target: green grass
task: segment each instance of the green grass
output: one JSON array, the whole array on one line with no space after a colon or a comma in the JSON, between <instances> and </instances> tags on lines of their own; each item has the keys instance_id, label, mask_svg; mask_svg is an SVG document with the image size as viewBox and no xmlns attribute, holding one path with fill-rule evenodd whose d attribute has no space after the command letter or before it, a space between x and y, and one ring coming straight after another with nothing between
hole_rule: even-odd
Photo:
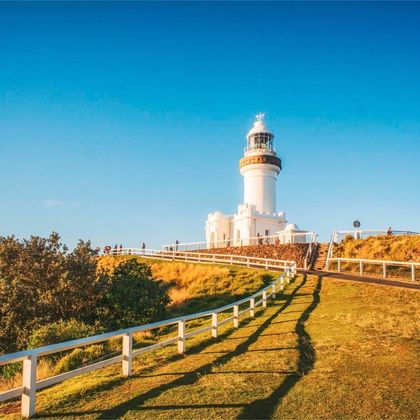
<instances>
[{"instance_id":1,"label":"green grass","mask_svg":"<svg viewBox=\"0 0 420 420\"><path fill-rule=\"evenodd\" d=\"M40 416L60 418L198 418L202 419L249 418L383 418L408 419L419 417L419 373L417 360L418 346L419 308L417 291L324 279L313 276L299 276L275 302L271 301L265 312L260 309L255 319L245 318L241 320L240 328L235 330L228 326L222 329L220 339L210 339L207 333L187 341L187 356L178 356L174 345L137 358L134 363L134 375L128 379L121 377L120 366L112 366L62 383L38 393L37 410ZM9 418L19 418L19 402L0 405L0 415Z\"/></svg>"}]
</instances>

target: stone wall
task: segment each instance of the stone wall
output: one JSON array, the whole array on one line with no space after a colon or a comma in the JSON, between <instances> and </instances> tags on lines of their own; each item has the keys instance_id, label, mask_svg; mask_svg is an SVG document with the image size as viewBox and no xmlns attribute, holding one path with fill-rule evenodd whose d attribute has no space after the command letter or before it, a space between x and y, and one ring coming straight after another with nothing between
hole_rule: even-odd
<instances>
[{"instance_id":1,"label":"stone wall","mask_svg":"<svg viewBox=\"0 0 420 420\"><path fill-rule=\"evenodd\" d=\"M272 244L252 245L246 246L228 247L208 249L199 252L221 254L225 254L247 256L254 257L296 261L298 267L303 267L305 258L309 244L305 243L293 243L289 244L280 244L276 245Z\"/></svg>"}]
</instances>

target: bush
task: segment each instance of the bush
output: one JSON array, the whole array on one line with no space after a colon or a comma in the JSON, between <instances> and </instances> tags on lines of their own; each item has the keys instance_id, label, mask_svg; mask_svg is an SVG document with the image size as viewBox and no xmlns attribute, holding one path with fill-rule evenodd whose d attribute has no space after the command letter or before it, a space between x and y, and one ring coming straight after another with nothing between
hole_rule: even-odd
<instances>
[{"instance_id":1,"label":"bush","mask_svg":"<svg viewBox=\"0 0 420 420\"><path fill-rule=\"evenodd\" d=\"M28 343L28 348L34 348L48 345L94 335L97 332L95 328L75 319L67 321L60 320L60 321L39 327L35 329L29 338Z\"/></svg>"},{"instance_id":2,"label":"bush","mask_svg":"<svg viewBox=\"0 0 420 420\"><path fill-rule=\"evenodd\" d=\"M112 274L107 274L103 276L104 288L101 299L98 303L97 308L97 316L99 321L106 329L111 330L120 329L152 322L161 319L165 313L166 307L170 300L163 288L157 282L153 280L151 270L149 266L134 259L131 259L117 266Z\"/></svg>"},{"instance_id":3,"label":"bush","mask_svg":"<svg viewBox=\"0 0 420 420\"><path fill-rule=\"evenodd\" d=\"M60 359L55 367L56 374L58 374L72 370L76 369L100 358L105 353L105 349L104 345L94 345L84 348L77 348L65 356Z\"/></svg>"}]
</instances>

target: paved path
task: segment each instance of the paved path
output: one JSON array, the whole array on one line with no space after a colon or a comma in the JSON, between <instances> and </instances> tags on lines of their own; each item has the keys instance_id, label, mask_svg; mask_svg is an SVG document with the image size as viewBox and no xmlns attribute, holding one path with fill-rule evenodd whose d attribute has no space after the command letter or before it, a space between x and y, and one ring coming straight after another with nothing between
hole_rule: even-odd
<instances>
[{"instance_id":1,"label":"paved path","mask_svg":"<svg viewBox=\"0 0 420 420\"><path fill-rule=\"evenodd\" d=\"M345 273L331 272L327 271L307 270L299 270L298 268L298 272L303 273L319 276L326 278L328 277L337 279L344 280L356 281L366 283L370 283L389 286L393 286L403 288L413 289L420 290L420 282L413 282L413 283L401 281L382 278L378 278Z\"/></svg>"}]
</instances>

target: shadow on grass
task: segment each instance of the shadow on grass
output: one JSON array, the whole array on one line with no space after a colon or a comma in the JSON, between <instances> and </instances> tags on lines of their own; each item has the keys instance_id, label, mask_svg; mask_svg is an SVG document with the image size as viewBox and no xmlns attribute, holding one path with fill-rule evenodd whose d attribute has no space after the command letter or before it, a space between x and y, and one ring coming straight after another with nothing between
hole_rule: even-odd
<instances>
[{"instance_id":1,"label":"shadow on grass","mask_svg":"<svg viewBox=\"0 0 420 420\"><path fill-rule=\"evenodd\" d=\"M296 324L295 331L298 336L299 357L296 370L288 375L277 389L267 398L256 400L244 408L238 417L243 419L260 418L272 418L276 407L287 394L303 376L307 374L313 369L316 358L316 352L311 340L311 337L305 329L305 323L309 318L311 314L316 308L320 301L320 293L322 285L322 276L320 276L313 294L313 298L312 302L302 314Z\"/></svg>"},{"instance_id":2,"label":"shadow on grass","mask_svg":"<svg viewBox=\"0 0 420 420\"><path fill-rule=\"evenodd\" d=\"M55 417L78 416L93 414L98 414L100 419L112 419L121 417L129 411L134 410L140 411L147 408L141 406L149 400L157 397L164 392L179 387L187 385L191 385L198 381L201 376L211 373L211 369L216 365L225 364L235 357L247 351L252 344L256 342L261 333L267 329L275 318L289 306L299 291L306 284L306 276L304 276L302 282L288 295L282 296L283 303L276 303L275 305L280 307L273 314L267 317L261 325L253 327L257 329L232 351L222 355L211 362L197 368L189 372L185 372L181 377L167 383L158 386L119 405L108 410L91 410L76 412L44 413L39 414L43 417ZM210 345L222 340L231 334L235 330L231 328L219 336L216 340L211 338L187 350L189 355L199 353ZM119 377L101 386L95 388L94 392L110 389L128 379ZM241 327L245 326L254 319L249 317L241 322ZM165 364L183 357L185 357L177 355L167 359ZM136 374L131 377L142 378L146 372L142 370L142 374ZM160 409L153 406L146 409ZM234 405L231 406L243 407L243 405ZM176 408L184 408L182 405Z\"/></svg>"}]
</instances>

